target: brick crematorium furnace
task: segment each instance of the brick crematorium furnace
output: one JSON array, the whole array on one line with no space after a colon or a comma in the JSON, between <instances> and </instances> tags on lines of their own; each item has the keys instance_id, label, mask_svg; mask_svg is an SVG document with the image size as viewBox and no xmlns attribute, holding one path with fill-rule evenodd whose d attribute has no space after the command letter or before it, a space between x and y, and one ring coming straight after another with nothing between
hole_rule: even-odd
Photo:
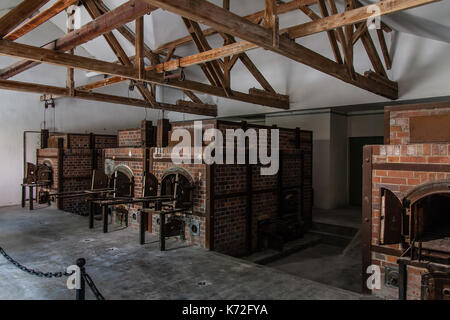
<instances>
[{"instance_id":1,"label":"brick crematorium furnace","mask_svg":"<svg viewBox=\"0 0 450 320\"><path fill-rule=\"evenodd\" d=\"M113 135L85 134L63 133L50 133L46 130L41 131L41 148L37 150L37 164L38 170L43 167L48 170L50 183L48 185L38 189L37 196L40 198L38 202L47 202L46 198L48 198L45 191L60 194L71 194L90 189L92 181L92 174L93 170L103 170L104 157L103 156L103 149L117 147L117 136ZM57 202L58 209L86 216L88 208L85 197L58 197ZM27 164L27 175L28 179L32 176L33 164Z\"/></svg>"},{"instance_id":2,"label":"brick crematorium furnace","mask_svg":"<svg viewBox=\"0 0 450 320\"><path fill-rule=\"evenodd\" d=\"M381 289L374 288L374 293L388 298L413 299L450 299L450 124L450 103L435 103L434 104L386 107L385 112L385 146L366 146L364 150L363 213L363 274L371 264L380 266L382 276Z\"/></svg>"},{"instance_id":3,"label":"brick crematorium furnace","mask_svg":"<svg viewBox=\"0 0 450 320\"><path fill-rule=\"evenodd\" d=\"M167 119L161 119L155 127L150 121L143 121L138 128L119 130L117 137L87 135L85 143L78 142L75 135L62 135L58 146L58 135L50 135L48 148L38 149L38 162L47 164L53 168L53 186L62 187L64 191L90 189L93 169L102 170L110 179L108 187L113 188L115 199L135 199L111 206L109 224L122 223L124 218L130 227L139 227L152 234L159 234L161 216L144 209L145 205L137 200L151 197L175 195L177 200L176 208L189 208L181 216L181 236L187 243L234 256L243 256L264 248L280 248L285 242L302 237L305 229L311 225L313 193L312 186L312 132L298 129L279 129L280 163L278 174L264 176L260 174L261 164L206 164L203 160L199 163L185 164L174 164L171 158L171 152L178 141L171 141L172 131L180 127L194 133L194 122L169 123ZM257 132L262 129L268 129L268 144L272 127L217 120L202 121L202 131L213 128L225 133L226 129L253 129ZM85 197L62 198L61 209L87 215L89 210ZM168 230L174 226L170 219L162 222ZM248 159L248 138L245 154ZM62 167L64 181L60 181ZM205 147L210 142L202 142Z\"/></svg>"}]
</instances>

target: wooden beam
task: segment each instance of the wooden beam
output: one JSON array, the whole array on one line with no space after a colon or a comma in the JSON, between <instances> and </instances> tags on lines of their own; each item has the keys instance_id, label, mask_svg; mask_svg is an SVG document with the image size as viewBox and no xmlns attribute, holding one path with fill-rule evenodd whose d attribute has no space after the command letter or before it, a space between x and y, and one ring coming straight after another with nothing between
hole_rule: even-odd
<instances>
[{"instance_id":1,"label":"wooden beam","mask_svg":"<svg viewBox=\"0 0 450 320\"><path fill-rule=\"evenodd\" d=\"M202 70L205 75L210 83L214 86L218 86L217 87L221 85L220 79L219 79L217 74L215 73L211 64L207 62L207 63L203 64L202 66ZM189 33L192 40L200 53L204 51L206 51L205 50L200 40L194 30L189 19L183 18L182 18L187 30ZM169 51L172 54L174 49L175 51L175 47L171 47Z\"/></svg>"},{"instance_id":2,"label":"wooden beam","mask_svg":"<svg viewBox=\"0 0 450 320\"><path fill-rule=\"evenodd\" d=\"M368 27L367 24L368 23L360 23L355 32L353 33L352 40L352 44L354 45L360 38L362 34L366 32Z\"/></svg>"},{"instance_id":3,"label":"wooden beam","mask_svg":"<svg viewBox=\"0 0 450 320\"><path fill-rule=\"evenodd\" d=\"M276 0L265 0L265 13L262 22L263 27L267 28L272 29L272 36L273 46L277 46L279 42L279 19L278 15L277 10Z\"/></svg>"},{"instance_id":4,"label":"wooden beam","mask_svg":"<svg viewBox=\"0 0 450 320\"><path fill-rule=\"evenodd\" d=\"M144 17L142 16L138 18L137 19L135 24L136 26L136 30L135 35L136 33L135 52L136 52L135 57L135 61L134 66L137 70L138 75L140 79L143 79L145 74L144 51Z\"/></svg>"},{"instance_id":5,"label":"wooden beam","mask_svg":"<svg viewBox=\"0 0 450 320\"><path fill-rule=\"evenodd\" d=\"M321 18L320 16L316 14L313 10L306 6L302 6L298 8L309 17L310 17L310 19L314 21L315 20L320 20Z\"/></svg>"},{"instance_id":6,"label":"wooden beam","mask_svg":"<svg viewBox=\"0 0 450 320\"><path fill-rule=\"evenodd\" d=\"M226 71L230 72L238 58L253 76L260 84L266 91L274 93L276 92L270 84L245 52L237 54L229 61L228 70ZM224 39L226 43L234 44L236 41L234 37L230 35L221 33L221 35Z\"/></svg>"},{"instance_id":7,"label":"wooden beam","mask_svg":"<svg viewBox=\"0 0 450 320\"><path fill-rule=\"evenodd\" d=\"M288 28L288 33L291 38L297 38L302 37L348 25L364 22L364 23L369 19L375 15L380 16L393 13L404 10L439 1L441 0L384 0L371 5L349 10L345 12L329 16L320 20L311 22ZM374 13L368 10L368 8L373 5L377 5L380 9L379 13Z\"/></svg>"},{"instance_id":8,"label":"wooden beam","mask_svg":"<svg viewBox=\"0 0 450 320\"><path fill-rule=\"evenodd\" d=\"M352 40L354 31L354 25L353 24L345 26L345 36L346 44L351 64L353 67L353 59L354 55L353 44ZM356 4L354 0L345 0L345 9L346 11L354 9ZM328 0L330 1L334 2L334 0ZM337 13L337 10L334 11ZM336 5L334 4L334 8Z\"/></svg>"},{"instance_id":9,"label":"wooden beam","mask_svg":"<svg viewBox=\"0 0 450 320\"><path fill-rule=\"evenodd\" d=\"M391 99L398 99L398 92L389 87L378 83L357 73L354 80L349 76L346 66L337 63L284 37L280 37L280 42L279 47L274 47L272 44L270 31L247 20L206 1L196 0L143 0L143 1L180 15L199 21L217 30L251 42L264 48L280 54L291 59L316 69L346 82L364 89Z\"/></svg>"},{"instance_id":10,"label":"wooden beam","mask_svg":"<svg viewBox=\"0 0 450 320\"><path fill-rule=\"evenodd\" d=\"M126 25L122 25L116 28L116 30L129 42L133 45L135 44L136 40L136 36L134 32ZM144 54L151 63L153 65L159 64L160 62L159 55L154 53L151 49L152 48L148 47L144 42ZM106 6L105 6L103 2L99 0L95 1L99 10L104 14L110 11L112 11Z\"/></svg>"},{"instance_id":11,"label":"wooden beam","mask_svg":"<svg viewBox=\"0 0 450 320\"><path fill-rule=\"evenodd\" d=\"M199 52L203 52L212 50L198 23L185 18L183 18L187 28L199 51ZM219 64L216 59L206 63L206 66L209 70L209 72L213 79L215 80L213 84L217 86L221 86L224 90L227 96L231 94L223 73L221 68Z\"/></svg>"},{"instance_id":12,"label":"wooden beam","mask_svg":"<svg viewBox=\"0 0 450 320\"><path fill-rule=\"evenodd\" d=\"M4 37L4 39L14 41L18 39L52 18L70 6L75 4L79 2L79 0L59 0L49 8L41 12L26 22L21 25L16 29L12 31Z\"/></svg>"},{"instance_id":13,"label":"wooden beam","mask_svg":"<svg viewBox=\"0 0 450 320\"><path fill-rule=\"evenodd\" d=\"M277 11L278 15L290 12L296 10L301 6L305 6L315 4L317 0L294 0L286 3L279 4L277 7ZM190 36L186 36L162 45L153 52L158 53L162 53L173 47L178 47L192 43L192 39ZM244 18L254 23L256 23L260 20L264 18L265 10L262 10L246 16ZM206 29L202 31L206 37L217 34L217 30L211 28Z\"/></svg>"},{"instance_id":14,"label":"wooden beam","mask_svg":"<svg viewBox=\"0 0 450 320\"><path fill-rule=\"evenodd\" d=\"M267 92L276 93L272 86L270 84L252 61L249 56L245 53L243 53L239 55L239 59L249 71L253 76Z\"/></svg>"},{"instance_id":15,"label":"wooden beam","mask_svg":"<svg viewBox=\"0 0 450 320\"><path fill-rule=\"evenodd\" d=\"M152 77L149 81L161 85L183 90L188 90L220 97L227 98L238 101L283 109L289 109L289 104L278 99L268 98L261 98L261 97L232 90L232 95L228 97L226 96L221 88L216 87L198 82L187 80L182 81L172 80L168 83L165 83L161 76L158 80ZM92 90L125 81L129 78L123 77L113 77L105 79L77 88L84 91Z\"/></svg>"},{"instance_id":16,"label":"wooden beam","mask_svg":"<svg viewBox=\"0 0 450 320\"><path fill-rule=\"evenodd\" d=\"M7 40L0 40L0 54L12 57L20 58L32 61L42 62L64 67L68 67L101 73L102 74L119 75L131 79L138 80L133 67L131 66L125 66L117 64L65 53L61 52L27 45L9 41Z\"/></svg>"},{"instance_id":17,"label":"wooden beam","mask_svg":"<svg viewBox=\"0 0 450 320\"><path fill-rule=\"evenodd\" d=\"M134 66L130 60L112 31L111 31L104 34L103 35L105 39L119 60L120 63L125 66ZM84 4L86 9L92 18L93 19L97 19L102 16L102 13L98 7L96 0L84 0ZM138 83L137 87L140 93L144 98L147 101L154 107L157 108L157 103L155 97L151 93L148 88L144 87L142 83ZM137 69L136 73L139 80L143 79L144 66L142 66L141 73ZM141 58L143 53L141 52Z\"/></svg>"},{"instance_id":18,"label":"wooden beam","mask_svg":"<svg viewBox=\"0 0 450 320\"><path fill-rule=\"evenodd\" d=\"M154 107L145 100L131 98L125 97L114 96L105 94L89 92L76 91L75 98L103 102L113 103L117 104L148 108L165 110L167 111L184 113L216 117L217 115L217 108L212 108L208 106L203 105L199 105L195 107L188 108L184 106L173 105L171 104L159 102L157 103L157 107Z\"/></svg>"},{"instance_id":19,"label":"wooden beam","mask_svg":"<svg viewBox=\"0 0 450 320\"><path fill-rule=\"evenodd\" d=\"M279 94L274 92L270 92L262 90L255 88L251 88L250 90L249 88L249 93L253 95L258 95L258 96L274 98L279 99L284 101L289 102L289 96L287 95Z\"/></svg>"},{"instance_id":20,"label":"wooden beam","mask_svg":"<svg viewBox=\"0 0 450 320\"><path fill-rule=\"evenodd\" d=\"M333 30L327 30L327 33L332 50L335 57L336 62L343 65L343 61L341 55L340 50L337 43L337 39L336 32ZM318 0L317 2L323 18L325 18L329 16L327 7L324 0Z\"/></svg>"},{"instance_id":21,"label":"wooden beam","mask_svg":"<svg viewBox=\"0 0 450 320\"><path fill-rule=\"evenodd\" d=\"M71 96L69 90L66 88L29 83L7 80L0 80L0 89L7 90L31 93L43 94L47 95L41 97L41 101L54 96L80 99L94 101L139 107L152 108L147 101L138 99L117 96L105 94L80 91L76 89L74 96ZM198 105L187 107L163 103L159 103L158 105L160 109L176 112L187 113L217 117L217 110L214 106L197 104Z\"/></svg>"},{"instance_id":22,"label":"wooden beam","mask_svg":"<svg viewBox=\"0 0 450 320\"><path fill-rule=\"evenodd\" d=\"M362 34L361 37L362 42L369 58L376 72L386 78L387 78L387 74L380 58L378 54L377 50L370 34L368 30Z\"/></svg>"},{"instance_id":23,"label":"wooden beam","mask_svg":"<svg viewBox=\"0 0 450 320\"><path fill-rule=\"evenodd\" d=\"M154 70L159 73L166 71L172 71L176 70L180 68L184 68L220 59L226 57L241 53L258 48L258 46L247 41L241 41L228 45L189 56L183 58L177 59L173 59L167 62L162 63L152 67L148 67L147 70Z\"/></svg>"},{"instance_id":24,"label":"wooden beam","mask_svg":"<svg viewBox=\"0 0 450 320\"><path fill-rule=\"evenodd\" d=\"M89 58L72 55L47 49L34 47L5 40L0 40L0 54L3 55L62 66L97 72L101 74L107 74L119 77L123 79L140 80L136 77L136 73L132 67L120 65ZM249 103L284 109L289 109L289 105L282 101L275 99L264 99L260 97L247 94L237 91L231 90L231 96L228 97L221 88L212 86L198 82L187 80L175 80L165 81L162 76L146 71L145 77L144 81L183 90L189 90Z\"/></svg>"},{"instance_id":25,"label":"wooden beam","mask_svg":"<svg viewBox=\"0 0 450 320\"><path fill-rule=\"evenodd\" d=\"M353 62L353 45L349 41L351 42L351 36L353 32L353 25L346 25L345 28L345 35L342 27L336 28L336 33L342 47L344 55L345 63L347 67L349 73L352 78L355 79L354 73ZM328 0L330 7L332 15L339 14L334 0ZM347 39L348 36L349 42ZM348 1L350 0L346 0L346 2Z\"/></svg>"},{"instance_id":26,"label":"wooden beam","mask_svg":"<svg viewBox=\"0 0 450 320\"><path fill-rule=\"evenodd\" d=\"M383 30L381 30L377 29L377 34L384 59L386 68L387 70L391 70L392 66L391 58L390 57L386 42L384 35Z\"/></svg>"},{"instance_id":27,"label":"wooden beam","mask_svg":"<svg viewBox=\"0 0 450 320\"><path fill-rule=\"evenodd\" d=\"M103 34L111 31L115 29L119 26L132 21L138 17L158 9L140 0L131 0L126 3L88 23L79 29L72 32L43 47L43 48L62 51L67 51L75 47L94 39ZM7 67L0 71L0 79L7 79L33 67L40 64L40 62L20 61L8 67Z\"/></svg>"},{"instance_id":28,"label":"wooden beam","mask_svg":"<svg viewBox=\"0 0 450 320\"><path fill-rule=\"evenodd\" d=\"M69 90L70 95L73 96L75 92L74 93L75 87L74 74L74 70L73 68L69 68L68 67L67 72L66 86ZM76 13L73 11L67 11L67 23L68 27L67 32L68 33L72 32L74 30L72 25L73 21L73 15ZM69 54L74 54L75 50L75 48L73 48L67 52L71 53Z\"/></svg>"},{"instance_id":29,"label":"wooden beam","mask_svg":"<svg viewBox=\"0 0 450 320\"><path fill-rule=\"evenodd\" d=\"M264 17L262 21L262 25L267 28L272 28L275 24L275 18L277 14L276 7L276 0L265 0L265 8Z\"/></svg>"},{"instance_id":30,"label":"wooden beam","mask_svg":"<svg viewBox=\"0 0 450 320\"><path fill-rule=\"evenodd\" d=\"M223 0L223 8L229 11L230 9L230 0Z\"/></svg>"},{"instance_id":31,"label":"wooden beam","mask_svg":"<svg viewBox=\"0 0 450 320\"><path fill-rule=\"evenodd\" d=\"M193 101L191 102L202 103L201 99L196 96L193 92L186 90L182 90L186 96L187 96Z\"/></svg>"},{"instance_id":32,"label":"wooden beam","mask_svg":"<svg viewBox=\"0 0 450 320\"><path fill-rule=\"evenodd\" d=\"M384 32L389 33L393 31L391 27L386 24L385 22L381 21L381 27ZM355 2L355 6L358 8L365 6L358 0L352 0Z\"/></svg>"},{"instance_id":33,"label":"wooden beam","mask_svg":"<svg viewBox=\"0 0 450 320\"><path fill-rule=\"evenodd\" d=\"M2 17L0 19L0 38L2 38L27 19L50 0L24 0L18 5L7 13Z\"/></svg>"},{"instance_id":34,"label":"wooden beam","mask_svg":"<svg viewBox=\"0 0 450 320\"><path fill-rule=\"evenodd\" d=\"M58 87L43 85L32 83L21 82L9 80L0 80L0 89L5 90L24 92L53 95L64 96L70 96L69 91L67 88Z\"/></svg>"},{"instance_id":35,"label":"wooden beam","mask_svg":"<svg viewBox=\"0 0 450 320\"><path fill-rule=\"evenodd\" d=\"M212 111L215 110L215 112L213 112L209 115L216 117L217 115L217 105L213 105L201 103L193 102L182 100L177 100L176 105L176 106L186 108L187 110L194 109L192 110L201 109L199 110L207 109Z\"/></svg>"}]
</instances>

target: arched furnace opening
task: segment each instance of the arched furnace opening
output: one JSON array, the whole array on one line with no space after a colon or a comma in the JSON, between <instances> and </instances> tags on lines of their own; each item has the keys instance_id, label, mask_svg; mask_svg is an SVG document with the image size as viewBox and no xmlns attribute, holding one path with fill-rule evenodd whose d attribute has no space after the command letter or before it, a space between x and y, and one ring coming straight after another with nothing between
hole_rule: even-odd
<instances>
[{"instance_id":1,"label":"arched furnace opening","mask_svg":"<svg viewBox=\"0 0 450 320\"><path fill-rule=\"evenodd\" d=\"M114 181L115 197L134 197L134 176L131 169L124 165L120 165L115 168L114 176L113 174Z\"/></svg>"},{"instance_id":2,"label":"arched furnace opening","mask_svg":"<svg viewBox=\"0 0 450 320\"><path fill-rule=\"evenodd\" d=\"M193 203L193 198L194 180L188 171L182 168L171 168L165 172L162 178L161 185L161 196L170 195L175 196L175 208L187 208L192 207Z\"/></svg>"}]
</instances>

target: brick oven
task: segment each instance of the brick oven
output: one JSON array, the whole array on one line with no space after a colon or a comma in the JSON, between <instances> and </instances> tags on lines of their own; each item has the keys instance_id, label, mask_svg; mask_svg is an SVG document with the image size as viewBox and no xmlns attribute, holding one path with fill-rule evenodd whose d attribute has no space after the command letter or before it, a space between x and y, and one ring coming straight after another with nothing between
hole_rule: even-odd
<instances>
[{"instance_id":1,"label":"brick oven","mask_svg":"<svg viewBox=\"0 0 450 320\"><path fill-rule=\"evenodd\" d=\"M63 133L50 133L46 130L41 131L41 148L37 150L37 163L41 165L46 165L51 171L51 181L50 190L44 190L59 194L66 193L73 193L85 190L91 189L92 177L93 170L103 170L104 159L103 154L103 149L117 146L117 135L111 135L87 134ZM57 204L58 209L82 215L88 215L88 207L86 201L86 197L57 197Z\"/></svg>"},{"instance_id":2,"label":"brick oven","mask_svg":"<svg viewBox=\"0 0 450 320\"><path fill-rule=\"evenodd\" d=\"M115 186L127 190L136 198L153 195L170 195L174 193L175 179L179 181L176 192L180 205L191 207L191 213L184 218L184 237L188 243L234 256L242 256L265 247L280 247L285 242L301 236L304 228L311 225L312 213L312 132L298 129L280 129L280 172L273 176L260 176L260 165L239 164L234 165L197 163L175 165L170 157L173 146L178 142L171 142L172 131L177 128L193 131L194 122L169 123L166 119L158 120L157 128L145 120L139 128L118 131L118 148L105 149L105 166L115 178ZM202 121L203 130L214 128L223 132L227 129L266 129L270 132L271 127L216 120ZM150 213L145 224L147 231L156 235L159 231L159 215ZM128 223L132 226L138 226L140 206L133 204L121 209L130 211Z\"/></svg>"},{"instance_id":3,"label":"brick oven","mask_svg":"<svg viewBox=\"0 0 450 320\"><path fill-rule=\"evenodd\" d=\"M385 146L366 146L364 150L363 185L363 274L366 274L366 268L372 264L380 266L382 277L380 290L374 289L373 293L389 298L410 299L450 299L450 102L419 105L385 107ZM364 278L363 288L367 291Z\"/></svg>"}]
</instances>

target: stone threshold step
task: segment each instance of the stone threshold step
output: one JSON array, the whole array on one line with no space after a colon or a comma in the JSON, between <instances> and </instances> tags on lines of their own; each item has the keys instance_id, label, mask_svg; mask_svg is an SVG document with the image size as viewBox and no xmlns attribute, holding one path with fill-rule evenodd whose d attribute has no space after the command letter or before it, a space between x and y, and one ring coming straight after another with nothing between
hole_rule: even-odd
<instances>
[{"instance_id":1,"label":"stone threshold step","mask_svg":"<svg viewBox=\"0 0 450 320\"><path fill-rule=\"evenodd\" d=\"M283 250L281 251L270 249L255 253L247 257L244 257L244 261L245 260L258 264L264 265L280 259L305 249L316 245L322 242L321 236L314 234L307 233L302 239L300 239L286 243L283 247Z\"/></svg>"},{"instance_id":2,"label":"stone threshold step","mask_svg":"<svg viewBox=\"0 0 450 320\"><path fill-rule=\"evenodd\" d=\"M311 231L315 231L322 232L330 234L336 234L336 235L352 237L357 233L359 229L357 228L346 226L328 223L319 222L313 221L312 227Z\"/></svg>"},{"instance_id":3,"label":"stone threshold step","mask_svg":"<svg viewBox=\"0 0 450 320\"><path fill-rule=\"evenodd\" d=\"M345 248L352 240L353 236L340 235L338 234L314 230L310 230L309 233L312 234L319 236L321 239L321 243Z\"/></svg>"}]
</instances>

